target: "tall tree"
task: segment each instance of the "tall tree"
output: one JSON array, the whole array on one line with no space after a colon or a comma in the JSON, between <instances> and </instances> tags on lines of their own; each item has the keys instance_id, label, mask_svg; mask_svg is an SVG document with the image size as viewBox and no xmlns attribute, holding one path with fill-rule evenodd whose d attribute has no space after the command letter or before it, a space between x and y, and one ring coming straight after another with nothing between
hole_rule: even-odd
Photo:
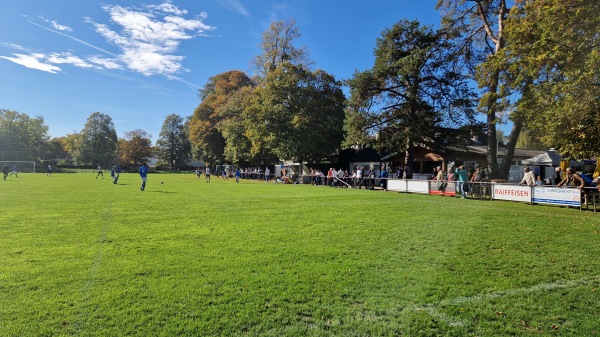
<instances>
[{"instance_id":1,"label":"tall tree","mask_svg":"<svg viewBox=\"0 0 600 337\"><path fill-rule=\"evenodd\" d=\"M46 160L50 160L54 161L66 159L71 154L67 151L64 146L64 140L63 142L64 137L60 137L56 138L49 139L47 151L44 157Z\"/></svg>"},{"instance_id":2,"label":"tall tree","mask_svg":"<svg viewBox=\"0 0 600 337\"><path fill-rule=\"evenodd\" d=\"M246 112L247 134L252 143L253 154L267 149L271 151L281 159L300 161L319 161L333 153L338 149L343 138L342 128L344 116L343 110L345 97L341 89L341 84L331 75L321 70L312 72L301 66L294 65L286 62L281 64L267 76L262 85L257 88L252 104Z\"/></svg>"},{"instance_id":3,"label":"tall tree","mask_svg":"<svg viewBox=\"0 0 600 337\"><path fill-rule=\"evenodd\" d=\"M200 158L207 163L214 164L220 164L225 162L224 151L226 143L221 131L219 131L218 124L224 119L219 114L219 108L227 103L228 98L241 88L252 85L252 81L245 73L235 70L219 74L210 78L208 82L200 92L200 98L203 100L195 110L190 120L189 138L194 148L198 150Z\"/></svg>"},{"instance_id":4,"label":"tall tree","mask_svg":"<svg viewBox=\"0 0 600 337\"><path fill-rule=\"evenodd\" d=\"M462 40L460 49L465 57L465 62L471 69L473 73L476 66L480 64L503 49L506 44L504 30L508 14L511 9L509 5L512 1L508 0L439 0L437 6L444 14L442 25L444 29L457 29L461 32ZM507 117L499 90L499 78L505 69L497 68L485 75L476 77L479 85L484 91L479 104L479 111L485 115L486 119L487 141L487 165L490 171L490 177L507 176L510 163L514 154L514 145L522 126L523 121L516 114L512 119L514 124L507 147L507 153L503 162L504 165L499 172L497 157L497 137L496 128L497 124Z\"/></svg>"},{"instance_id":5,"label":"tall tree","mask_svg":"<svg viewBox=\"0 0 600 337\"><path fill-rule=\"evenodd\" d=\"M250 104L254 90L254 86L244 86L229 96L226 103L218 108L218 113L222 120L218 123L217 128L222 134L225 140L224 156L227 161L237 165L260 164L265 160L259 156L251 156L251 142L246 135L247 133L244 111Z\"/></svg>"},{"instance_id":6,"label":"tall tree","mask_svg":"<svg viewBox=\"0 0 600 337\"><path fill-rule=\"evenodd\" d=\"M49 128L45 125L43 117L40 116L32 118L27 114L5 109L0 109L0 160L27 160L38 161L45 152L47 148L49 137L47 133Z\"/></svg>"},{"instance_id":7,"label":"tall tree","mask_svg":"<svg viewBox=\"0 0 600 337\"><path fill-rule=\"evenodd\" d=\"M77 151L76 160L78 164L87 165L95 165L110 166L117 160L117 145L118 139L114 124L110 116L97 112L93 112L90 116L81 132L81 144Z\"/></svg>"},{"instance_id":8,"label":"tall tree","mask_svg":"<svg viewBox=\"0 0 600 337\"><path fill-rule=\"evenodd\" d=\"M67 136L59 137L58 139L61 143L61 145L71 158L75 158L76 155L78 150L81 145L82 141L82 137L80 133L72 133L70 134L65 135Z\"/></svg>"},{"instance_id":9,"label":"tall tree","mask_svg":"<svg viewBox=\"0 0 600 337\"><path fill-rule=\"evenodd\" d=\"M482 65L481 72L485 75L499 68L507 69L501 79L502 89L506 95L518 96L513 104L514 110L520 114L529 133L547 146L555 147L565 157L584 158L600 155L600 126L597 122L600 117L600 36L600 2L585 0L537 0L527 2L511 11L505 32L508 43L502 51Z\"/></svg>"},{"instance_id":10,"label":"tall tree","mask_svg":"<svg viewBox=\"0 0 600 337\"><path fill-rule=\"evenodd\" d=\"M119 154L119 158L123 163L137 165L147 161L152 155L151 136L145 131L137 129L132 131L125 132L125 137L119 140L119 144L118 148Z\"/></svg>"},{"instance_id":11,"label":"tall tree","mask_svg":"<svg viewBox=\"0 0 600 337\"><path fill-rule=\"evenodd\" d=\"M265 79L269 73L273 71L280 65L284 63L289 63L300 66L308 67L311 63L309 59L308 52L305 47L297 47L293 44L301 35L294 19L286 21L281 20L272 22L268 30L262 35L262 39L259 45L262 53L253 59L253 65L259 77Z\"/></svg>"},{"instance_id":12,"label":"tall tree","mask_svg":"<svg viewBox=\"0 0 600 337\"><path fill-rule=\"evenodd\" d=\"M175 114L170 114L165 119L162 126L156 146L156 151L160 159L168 163L171 170L179 166L185 165L191 157L191 145L189 141L189 134L183 118Z\"/></svg>"},{"instance_id":13,"label":"tall tree","mask_svg":"<svg viewBox=\"0 0 600 337\"><path fill-rule=\"evenodd\" d=\"M351 96L348 114L352 117L346 121L365 129L372 135L377 135L382 145L389 150L402 149L405 153L405 164L408 169L412 166L414 144L419 143L426 143L440 144L440 136L446 136L444 130L449 127L456 127L473 122L473 96L469 88L466 77L462 75L447 32L443 31L434 31L429 27L423 26L417 21L402 20L389 29L385 30L377 40L374 53L375 59L373 68L363 72L357 72L348 82L351 89ZM353 132L352 125L346 124L347 135L353 137Z\"/></svg>"}]
</instances>

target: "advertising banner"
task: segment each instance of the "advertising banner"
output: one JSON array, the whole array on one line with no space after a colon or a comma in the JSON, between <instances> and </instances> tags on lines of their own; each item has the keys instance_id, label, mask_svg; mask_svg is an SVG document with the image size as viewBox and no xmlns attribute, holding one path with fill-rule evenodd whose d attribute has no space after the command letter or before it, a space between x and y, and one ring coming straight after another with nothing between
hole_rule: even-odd
<instances>
[{"instance_id":1,"label":"advertising banner","mask_svg":"<svg viewBox=\"0 0 600 337\"><path fill-rule=\"evenodd\" d=\"M527 186L513 185L497 184L493 184L493 193L492 198L496 200L504 200L513 201L526 202L531 203L532 199L532 187Z\"/></svg>"},{"instance_id":2,"label":"advertising banner","mask_svg":"<svg viewBox=\"0 0 600 337\"><path fill-rule=\"evenodd\" d=\"M407 187L406 180L400 179L389 179L387 183L387 189L388 191L405 192L407 191Z\"/></svg>"},{"instance_id":3,"label":"advertising banner","mask_svg":"<svg viewBox=\"0 0 600 337\"><path fill-rule=\"evenodd\" d=\"M553 204L574 206L581 207L581 190L574 188L545 187L535 187L533 193L533 202L543 204Z\"/></svg>"}]
</instances>

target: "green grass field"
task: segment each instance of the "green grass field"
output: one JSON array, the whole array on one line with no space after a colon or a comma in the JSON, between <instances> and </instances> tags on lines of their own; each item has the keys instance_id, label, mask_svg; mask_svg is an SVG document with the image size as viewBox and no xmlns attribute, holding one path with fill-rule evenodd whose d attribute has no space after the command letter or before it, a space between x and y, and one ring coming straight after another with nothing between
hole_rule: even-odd
<instances>
[{"instance_id":1,"label":"green grass field","mask_svg":"<svg viewBox=\"0 0 600 337\"><path fill-rule=\"evenodd\" d=\"M285 185L216 179L209 184L191 174L150 174L146 192L139 191L140 180L136 174L123 174L117 186L109 179L94 179L95 173L68 174L26 174L0 182L0 336L552 336L600 336L600 214L564 208L495 201L464 200L445 197L297 185Z\"/></svg>"}]
</instances>

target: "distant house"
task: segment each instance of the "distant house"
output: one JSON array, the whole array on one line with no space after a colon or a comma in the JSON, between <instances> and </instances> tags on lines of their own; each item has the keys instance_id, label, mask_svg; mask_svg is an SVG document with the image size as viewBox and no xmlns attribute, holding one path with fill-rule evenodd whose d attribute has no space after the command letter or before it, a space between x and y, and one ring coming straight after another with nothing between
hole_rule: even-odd
<instances>
[{"instance_id":1,"label":"distant house","mask_svg":"<svg viewBox=\"0 0 600 337\"><path fill-rule=\"evenodd\" d=\"M447 146L434 149L418 146L414 148L412 169L415 174L424 174L431 173L435 167L440 166L447 168L457 166L457 164L462 164L468 166L476 166L487 167L487 145L466 145L464 146ZM535 158L542 160L543 156L548 151L543 151L524 149L515 149L512 163L516 165L521 165L523 161ZM390 167L404 166L405 158L404 152L395 152L380 159ZM506 149L503 145L498 148L498 163L501 163L506 155Z\"/></svg>"}]
</instances>

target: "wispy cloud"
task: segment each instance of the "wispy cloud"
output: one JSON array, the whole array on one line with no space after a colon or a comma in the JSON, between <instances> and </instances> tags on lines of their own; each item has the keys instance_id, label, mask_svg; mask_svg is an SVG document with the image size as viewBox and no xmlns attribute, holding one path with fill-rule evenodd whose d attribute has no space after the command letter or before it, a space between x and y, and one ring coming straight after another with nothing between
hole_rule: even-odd
<instances>
[{"instance_id":1,"label":"wispy cloud","mask_svg":"<svg viewBox=\"0 0 600 337\"><path fill-rule=\"evenodd\" d=\"M2 58L8 60L31 69L39 70L51 73L57 73L62 70L58 67L48 63L44 61L46 59L46 55L42 54L32 54L28 55L22 54L13 54L14 57L0 56Z\"/></svg>"},{"instance_id":2,"label":"wispy cloud","mask_svg":"<svg viewBox=\"0 0 600 337\"><path fill-rule=\"evenodd\" d=\"M248 17L250 16L250 14L240 2L239 0L219 0L219 4L223 7L229 10L231 10L243 16Z\"/></svg>"},{"instance_id":3,"label":"wispy cloud","mask_svg":"<svg viewBox=\"0 0 600 337\"><path fill-rule=\"evenodd\" d=\"M56 21L55 20L51 20L44 18L42 18L42 20L48 23L55 29L61 31L72 31L74 30L70 27L65 25L60 24Z\"/></svg>"},{"instance_id":4,"label":"wispy cloud","mask_svg":"<svg viewBox=\"0 0 600 337\"><path fill-rule=\"evenodd\" d=\"M127 69L147 76L156 75L164 75L168 78L180 80L175 74L188 71L183 65L184 57L177 54L182 41L190 40L200 36L206 36L217 27L206 25L203 21L207 17L206 13L202 13L192 18L187 18L188 11L177 7L169 0L159 5L145 5L137 7L125 7L118 5L106 5L102 7L109 16L109 22L103 23L88 17L84 18L107 43L117 48L116 52L65 33L74 31L73 29L56 21L38 17L37 22L30 18L25 19L30 23L39 27L75 41L99 51L105 55L79 56L63 52L44 54L39 53L27 55L22 53L0 57L30 68L55 73L61 71L57 64L68 64L83 68L110 69ZM237 0L229 0L238 8L245 11Z\"/></svg>"}]
</instances>

